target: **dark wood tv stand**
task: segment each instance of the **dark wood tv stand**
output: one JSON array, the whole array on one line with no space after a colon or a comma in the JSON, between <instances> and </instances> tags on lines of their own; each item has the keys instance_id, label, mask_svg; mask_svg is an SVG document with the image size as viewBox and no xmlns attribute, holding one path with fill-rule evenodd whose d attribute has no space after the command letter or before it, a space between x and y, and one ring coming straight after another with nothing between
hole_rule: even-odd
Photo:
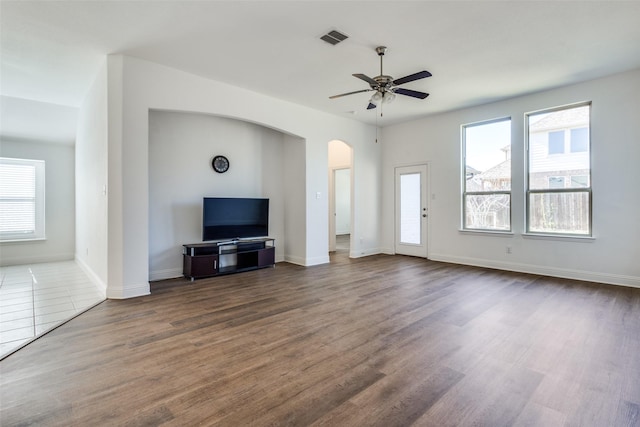
<instances>
[{"instance_id":1,"label":"dark wood tv stand","mask_svg":"<svg viewBox=\"0 0 640 427\"><path fill-rule=\"evenodd\" d=\"M183 272L184 276L193 280L201 278L252 270L275 266L275 238L258 238L256 239L235 239L183 245Z\"/></svg>"}]
</instances>

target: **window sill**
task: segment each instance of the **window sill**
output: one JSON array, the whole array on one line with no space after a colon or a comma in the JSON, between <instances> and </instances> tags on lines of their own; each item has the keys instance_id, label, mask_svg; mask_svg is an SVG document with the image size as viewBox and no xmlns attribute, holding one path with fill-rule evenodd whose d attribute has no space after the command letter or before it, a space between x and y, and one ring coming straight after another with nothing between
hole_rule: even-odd
<instances>
[{"instance_id":1,"label":"window sill","mask_svg":"<svg viewBox=\"0 0 640 427\"><path fill-rule=\"evenodd\" d=\"M11 244L20 243L30 243L42 241L47 241L46 237L42 237L38 238L18 239L14 239L0 240L0 244L11 243Z\"/></svg>"},{"instance_id":2,"label":"window sill","mask_svg":"<svg viewBox=\"0 0 640 427\"><path fill-rule=\"evenodd\" d=\"M510 231L485 230L478 230L458 229L459 233L464 234L483 236L488 236L509 237L513 237L514 233Z\"/></svg>"},{"instance_id":3,"label":"window sill","mask_svg":"<svg viewBox=\"0 0 640 427\"><path fill-rule=\"evenodd\" d=\"M522 235L524 239L551 240L570 242L590 243L595 241L595 238L592 236L564 235L545 234L529 233L523 233Z\"/></svg>"}]
</instances>

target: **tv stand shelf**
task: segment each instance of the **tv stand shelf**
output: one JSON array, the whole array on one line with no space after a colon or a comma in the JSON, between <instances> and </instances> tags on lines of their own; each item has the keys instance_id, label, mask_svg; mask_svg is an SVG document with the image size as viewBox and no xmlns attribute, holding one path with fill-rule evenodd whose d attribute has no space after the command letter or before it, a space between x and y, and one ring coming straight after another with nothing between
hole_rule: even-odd
<instances>
[{"instance_id":1,"label":"tv stand shelf","mask_svg":"<svg viewBox=\"0 0 640 427\"><path fill-rule=\"evenodd\" d=\"M258 239L237 239L221 241L216 241L194 244L183 244L183 275L193 281L194 279L229 274L275 266L275 238L260 238Z\"/></svg>"}]
</instances>

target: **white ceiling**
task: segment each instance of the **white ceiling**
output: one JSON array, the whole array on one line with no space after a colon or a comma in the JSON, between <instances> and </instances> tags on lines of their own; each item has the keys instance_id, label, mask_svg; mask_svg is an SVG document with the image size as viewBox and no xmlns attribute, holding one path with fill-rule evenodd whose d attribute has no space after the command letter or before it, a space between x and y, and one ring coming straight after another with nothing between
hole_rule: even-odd
<instances>
[{"instance_id":1,"label":"white ceiling","mask_svg":"<svg viewBox=\"0 0 640 427\"><path fill-rule=\"evenodd\" d=\"M380 72L375 46L388 45L384 72L397 78L425 69L434 77L405 84L407 88L431 93L425 101L399 95L392 104L384 106L384 117L377 119L380 126L402 122L422 116L530 93L640 67L640 1L231 1L5 1L0 2L1 48L1 96L78 108L106 54L119 53L139 57L323 111L376 124L376 110L366 111L370 92L329 100L330 95L368 88L366 83L351 76L354 72L376 77ZM330 29L338 29L351 37L334 47L318 39ZM28 120L35 127L46 126L46 118L38 117L35 112Z\"/></svg>"}]
</instances>

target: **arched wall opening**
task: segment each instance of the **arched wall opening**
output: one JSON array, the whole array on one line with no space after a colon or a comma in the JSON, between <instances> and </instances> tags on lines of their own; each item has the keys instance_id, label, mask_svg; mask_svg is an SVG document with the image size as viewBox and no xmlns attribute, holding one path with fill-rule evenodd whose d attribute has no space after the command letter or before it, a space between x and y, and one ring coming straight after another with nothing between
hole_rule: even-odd
<instances>
[{"instance_id":1,"label":"arched wall opening","mask_svg":"<svg viewBox=\"0 0 640 427\"><path fill-rule=\"evenodd\" d=\"M149 281L182 276L182 244L202 242L202 197L233 197L268 198L270 202L269 235L276 239L276 261L284 261L288 244L295 245L288 233L285 218L305 203L299 192L287 188L286 182L300 182L300 175L296 173L296 180L286 179L291 167L304 164L304 151L291 145L303 145L301 139L291 137L273 129L241 120L201 113L155 110L149 110ZM230 167L226 173L216 173L211 166L211 160L216 155L223 155L229 159Z\"/></svg>"}]
</instances>

